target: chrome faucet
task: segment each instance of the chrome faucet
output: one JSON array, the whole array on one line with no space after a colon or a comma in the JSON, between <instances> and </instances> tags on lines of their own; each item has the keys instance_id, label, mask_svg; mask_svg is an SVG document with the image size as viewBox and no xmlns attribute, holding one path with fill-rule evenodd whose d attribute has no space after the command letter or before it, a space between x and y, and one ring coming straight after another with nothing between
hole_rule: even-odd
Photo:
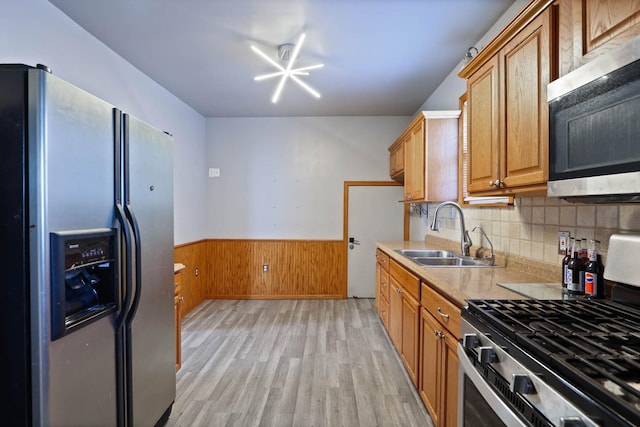
<instances>
[{"instance_id":1,"label":"chrome faucet","mask_svg":"<svg viewBox=\"0 0 640 427\"><path fill-rule=\"evenodd\" d=\"M484 230L481 225L476 225L472 230L472 232L479 230L489 243L491 252L489 256L483 256L484 261L489 261L490 265L495 265L495 260L493 244Z\"/></svg>"},{"instance_id":2,"label":"chrome faucet","mask_svg":"<svg viewBox=\"0 0 640 427\"><path fill-rule=\"evenodd\" d=\"M470 256L470 247L472 246L472 242L466 229L465 224L463 212L461 208L456 202L446 201L439 204L436 208L433 219L430 229L433 231L439 231L438 218L438 214L441 208L445 206L450 206L457 209L460 221L461 235L461 255L466 256Z\"/></svg>"}]
</instances>

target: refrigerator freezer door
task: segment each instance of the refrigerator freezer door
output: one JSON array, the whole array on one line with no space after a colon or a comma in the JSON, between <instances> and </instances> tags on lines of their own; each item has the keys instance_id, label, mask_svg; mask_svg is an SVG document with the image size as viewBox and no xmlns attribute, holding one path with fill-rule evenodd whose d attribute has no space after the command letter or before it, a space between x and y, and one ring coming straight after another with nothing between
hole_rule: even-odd
<instances>
[{"instance_id":1,"label":"refrigerator freezer door","mask_svg":"<svg viewBox=\"0 0 640 427\"><path fill-rule=\"evenodd\" d=\"M115 343L112 314L53 342L50 336L50 291L51 287L50 232L113 227L114 172L113 108L106 103L44 71L29 69L29 194L30 254L32 298L32 357L34 392L34 425L69 426L115 425L116 413L115 388Z\"/></svg>"},{"instance_id":2,"label":"refrigerator freezer door","mask_svg":"<svg viewBox=\"0 0 640 427\"><path fill-rule=\"evenodd\" d=\"M133 426L154 425L171 406L175 398L174 286L173 263L173 174L172 137L131 116L125 115L125 165L129 166L125 173L125 203L135 215L139 229L140 240L137 244L140 255L140 272L141 282L134 285L139 287L140 299L131 326L132 388L133 400L131 409Z\"/></svg>"}]
</instances>

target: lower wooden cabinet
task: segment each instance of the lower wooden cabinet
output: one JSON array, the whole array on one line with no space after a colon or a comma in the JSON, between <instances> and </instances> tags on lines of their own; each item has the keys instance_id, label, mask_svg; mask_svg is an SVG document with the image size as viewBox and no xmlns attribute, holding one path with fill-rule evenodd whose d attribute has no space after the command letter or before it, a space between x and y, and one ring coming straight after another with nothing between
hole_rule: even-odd
<instances>
[{"instance_id":1,"label":"lower wooden cabinet","mask_svg":"<svg viewBox=\"0 0 640 427\"><path fill-rule=\"evenodd\" d=\"M389 257L383 252L377 249L376 256L376 308L385 328L388 328L389 308Z\"/></svg>"},{"instance_id":2,"label":"lower wooden cabinet","mask_svg":"<svg viewBox=\"0 0 640 427\"><path fill-rule=\"evenodd\" d=\"M410 376L416 386L418 385L418 371L419 367L418 362L419 327L420 307L418 302L407 293L403 291L402 296L402 328L401 351L401 357Z\"/></svg>"},{"instance_id":3,"label":"lower wooden cabinet","mask_svg":"<svg viewBox=\"0 0 640 427\"><path fill-rule=\"evenodd\" d=\"M402 354L402 295L400 292L401 286L394 277L390 277L389 313L388 326L388 330L390 337L396 348Z\"/></svg>"},{"instance_id":4,"label":"lower wooden cabinet","mask_svg":"<svg viewBox=\"0 0 640 427\"><path fill-rule=\"evenodd\" d=\"M457 427L458 377L457 336L459 335L460 311L452 304L423 283L421 303L425 306L420 311L420 380L418 384L419 393L436 427ZM449 328L458 330L454 335Z\"/></svg>"},{"instance_id":5,"label":"lower wooden cabinet","mask_svg":"<svg viewBox=\"0 0 640 427\"><path fill-rule=\"evenodd\" d=\"M458 376L457 339L443 327L424 307L421 311L420 322L421 327L420 340L420 370L421 374L418 387L420 395L436 427L455 427L457 422Z\"/></svg>"},{"instance_id":6,"label":"lower wooden cabinet","mask_svg":"<svg viewBox=\"0 0 640 427\"><path fill-rule=\"evenodd\" d=\"M376 269L376 307L383 323L402 360L407 372L414 383L436 427L455 427L457 423L458 389L458 368L457 345L460 332L460 308L429 286L408 270L378 249Z\"/></svg>"},{"instance_id":7,"label":"lower wooden cabinet","mask_svg":"<svg viewBox=\"0 0 640 427\"><path fill-rule=\"evenodd\" d=\"M176 371L180 370L181 364L181 308L182 302L184 298L181 291L181 275L179 272L174 275L175 280L174 297L174 305L175 327L176 353Z\"/></svg>"},{"instance_id":8,"label":"lower wooden cabinet","mask_svg":"<svg viewBox=\"0 0 640 427\"><path fill-rule=\"evenodd\" d=\"M418 355L420 306L417 299L419 295L419 278L408 271L392 260L390 264L389 313L388 330L391 338L398 351L410 377L417 387L418 381Z\"/></svg>"}]
</instances>

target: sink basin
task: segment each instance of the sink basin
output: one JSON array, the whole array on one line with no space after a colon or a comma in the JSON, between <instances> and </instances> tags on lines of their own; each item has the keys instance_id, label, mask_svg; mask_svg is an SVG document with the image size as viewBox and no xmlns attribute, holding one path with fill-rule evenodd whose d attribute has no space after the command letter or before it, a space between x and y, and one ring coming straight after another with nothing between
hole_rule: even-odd
<instances>
[{"instance_id":1,"label":"sink basin","mask_svg":"<svg viewBox=\"0 0 640 427\"><path fill-rule=\"evenodd\" d=\"M397 249L396 252L406 257L411 258L455 258L459 256L454 253L442 250L413 250Z\"/></svg>"},{"instance_id":2,"label":"sink basin","mask_svg":"<svg viewBox=\"0 0 640 427\"><path fill-rule=\"evenodd\" d=\"M424 266L443 267L495 267L486 262L479 259L474 259L458 257L452 258L434 258L420 257L416 257L411 259L417 263Z\"/></svg>"},{"instance_id":3,"label":"sink basin","mask_svg":"<svg viewBox=\"0 0 640 427\"><path fill-rule=\"evenodd\" d=\"M459 255L455 253L443 250L431 250L427 249L423 250L417 249L397 249L396 252L420 265L428 267L499 267L501 266L491 265L486 261L476 258Z\"/></svg>"}]
</instances>

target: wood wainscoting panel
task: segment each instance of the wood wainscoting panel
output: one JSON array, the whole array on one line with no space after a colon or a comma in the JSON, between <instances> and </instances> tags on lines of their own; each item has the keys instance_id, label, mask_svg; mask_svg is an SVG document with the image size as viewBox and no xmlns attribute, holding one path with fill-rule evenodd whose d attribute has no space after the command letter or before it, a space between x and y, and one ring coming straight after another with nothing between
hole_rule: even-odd
<instances>
[{"instance_id":1,"label":"wood wainscoting panel","mask_svg":"<svg viewBox=\"0 0 640 427\"><path fill-rule=\"evenodd\" d=\"M342 240L261 240L211 239L207 241L208 247L207 263L208 279L206 298L241 299L286 299L343 298L345 294L344 272L346 267L344 244Z\"/></svg>"},{"instance_id":2,"label":"wood wainscoting panel","mask_svg":"<svg viewBox=\"0 0 640 427\"><path fill-rule=\"evenodd\" d=\"M205 285L208 281L207 266L207 240L203 240L175 246L174 251L174 262L184 264L185 268L181 273L181 291L184 299L181 305L181 317L182 317L196 307L206 298L207 290Z\"/></svg>"}]
</instances>

